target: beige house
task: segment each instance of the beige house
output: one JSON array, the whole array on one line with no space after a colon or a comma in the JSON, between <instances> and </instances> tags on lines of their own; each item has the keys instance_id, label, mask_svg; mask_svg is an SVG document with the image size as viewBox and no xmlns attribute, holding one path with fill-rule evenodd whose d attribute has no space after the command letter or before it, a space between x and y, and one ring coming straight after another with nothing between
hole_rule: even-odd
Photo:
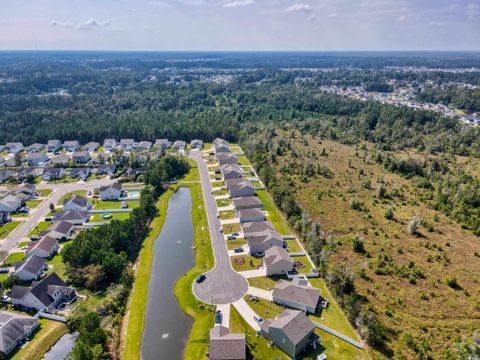
<instances>
[{"instance_id":1,"label":"beige house","mask_svg":"<svg viewBox=\"0 0 480 360\"><path fill-rule=\"evenodd\" d=\"M287 251L283 248L278 246L273 246L265 251L265 255L263 259L263 265L266 271L266 276L287 274L289 272L293 270L293 262L290 256Z\"/></svg>"},{"instance_id":2,"label":"beige house","mask_svg":"<svg viewBox=\"0 0 480 360\"><path fill-rule=\"evenodd\" d=\"M320 289L309 286L307 280L296 277L292 281L280 280L275 286L272 293L273 301L278 304L306 312L311 313L315 313L319 304L320 296Z\"/></svg>"},{"instance_id":3,"label":"beige house","mask_svg":"<svg viewBox=\"0 0 480 360\"><path fill-rule=\"evenodd\" d=\"M242 360L246 359L246 338L245 334L235 333L231 334L229 328L219 325L215 325L210 331L209 349L208 356L209 360Z\"/></svg>"}]
</instances>

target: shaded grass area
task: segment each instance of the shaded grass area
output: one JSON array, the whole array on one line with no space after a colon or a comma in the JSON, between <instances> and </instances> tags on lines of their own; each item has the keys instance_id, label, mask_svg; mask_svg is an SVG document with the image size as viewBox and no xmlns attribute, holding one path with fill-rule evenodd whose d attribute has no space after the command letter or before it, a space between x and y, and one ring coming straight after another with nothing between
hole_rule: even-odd
<instances>
[{"instance_id":1,"label":"shaded grass area","mask_svg":"<svg viewBox=\"0 0 480 360\"><path fill-rule=\"evenodd\" d=\"M275 205L273 200L269 194L266 190L256 190L256 193L263 205L264 210L267 211L268 215L267 220L271 221L279 233L280 232L283 236L291 233L286 223L281 214Z\"/></svg>"},{"instance_id":2,"label":"shaded grass area","mask_svg":"<svg viewBox=\"0 0 480 360\"><path fill-rule=\"evenodd\" d=\"M38 360L42 359L44 355L58 340L62 336L68 332L66 325L59 322L43 319L39 319L39 328L34 333L31 338L31 341L24 347L16 351L11 357L12 360Z\"/></svg>"},{"instance_id":3,"label":"shaded grass area","mask_svg":"<svg viewBox=\"0 0 480 360\"><path fill-rule=\"evenodd\" d=\"M50 195L53 191L52 189L37 189L37 193L42 197L46 197Z\"/></svg>"},{"instance_id":4,"label":"shaded grass area","mask_svg":"<svg viewBox=\"0 0 480 360\"><path fill-rule=\"evenodd\" d=\"M20 225L21 222L17 221L12 221L5 224L0 227L0 239L6 238L18 225Z\"/></svg>"},{"instance_id":5,"label":"shaded grass area","mask_svg":"<svg viewBox=\"0 0 480 360\"><path fill-rule=\"evenodd\" d=\"M263 263L262 258L258 258L248 255L241 255L239 256L234 256L230 258L231 260L232 266L235 271L241 271L254 270L259 268Z\"/></svg>"}]
</instances>

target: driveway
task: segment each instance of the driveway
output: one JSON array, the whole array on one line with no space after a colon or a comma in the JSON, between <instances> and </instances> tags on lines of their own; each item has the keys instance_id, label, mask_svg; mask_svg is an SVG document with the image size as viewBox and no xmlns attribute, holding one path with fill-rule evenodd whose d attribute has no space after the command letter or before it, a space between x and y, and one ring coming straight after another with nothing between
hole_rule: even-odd
<instances>
[{"instance_id":1,"label":"driveway","mask_svg":"<svg viewBox=\"0 0 480 360\"><path fill-rule=\"evenodd\" d=\"M253 311L253 309L246 303L245 299L241 298L232 304L239 313L243 318L255 331L259 331L260 327L258 323L254 320L254 316L258 315Z\"/></svg>"},{"instance_id":2,"label":"driveway","mask_svg":"<svg viewBox=\"0 0 480 360\"><path fill-rule=\"evenodd\" d=\"M92 190L97 187L107 185L113 183L113 181L109 179L98 179L87 182L54 184L49 183L41 184L36 187L39 189L52 189L52 193L41 203L34 209L32 209L28 217L11 233L3 240L1 241L0 252L4 252L8 253L17 246L17 244L27 237L30 232L46 215L50 211L49 207L51 203L56 204L67 193L78 190Z\"/></svg>"},{"instance_id":3,"label":"driveway","mask_svg":"<svg viewBox=\"0 0 480 360\"><path fill-rule=\"evenodd\" d=\"M249 286L247 293L250 295L270 301L272 301L273 300L272 291L262 289L255 287Z\"/></svg>"},{"instance_id":4,"label":"driveway","mask_svg":"<svg viewBox=\"0 0 480 360\"><path fill-rule=\"evenodd\" d=\"M228 253L223 234L220 232L221 226L219 219L216 217L217 209L215 198L211 193L211 185L207 165L201 158L202 152L191 152L189 156L197 162L199 168L205 205L215 260L215 267L210 271L206 273L206 278L202 283L193 283L193 292L202 302L213 304L227 304L242 298L248 290L248 284L244 277L243 277L232 269Z\"/></svg>"},{"instance_id":5,"label":"driveway","mask_svg":"<svg viewBox=\"0 0 480 360\"><path fill-rule=\"evenodd\" d=\"M245 278L264 277L266 276L266 269L262 268L259 269L243 271L238 273L240 274Z\"/></svg>"}]
</instances>

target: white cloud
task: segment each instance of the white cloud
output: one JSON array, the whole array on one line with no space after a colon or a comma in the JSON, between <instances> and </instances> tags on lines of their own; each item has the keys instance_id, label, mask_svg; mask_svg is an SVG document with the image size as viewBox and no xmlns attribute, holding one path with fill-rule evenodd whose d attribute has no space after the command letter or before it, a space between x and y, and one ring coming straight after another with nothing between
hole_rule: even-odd
<instances>
[{"instance_id":1,"label":"white cloud","mask_svg":"<svg viewBox=\"0 0 480 360\"><path fill-rule=\"evenodd\" d=\"M225 8L232 8L243 7L256 4L254 0L236 0L234 1L225 3L223 6Z\"/></svg>"},{"instance_id":2,"label":"white cloud","mask_svg":"<svg viewBox=\"0 0 480 360\"><path fill-rule=\"evenodd\" d=\"M111 24L107 21L98 21L93 18L86 21L86 22L78 27L79 30L93 30L99 28L103 28L111 26L109 25Z\"/></svg>"},{"instance_id":3,"label":"white cloud","mask_svg":"<svg viewBox=\"0 0 480 360\"><path fill-rule=\"evenodd\" d=\"M50 26L55 27L73 27L74 25L74 24L68 21L61 21L53 20L50 22Z\"/></svg>"},{"instance_id":4,"label":"white cloud","mask_svg":"<svg viewBox=\"0 0 480 360\"><path fill-rule=\"evenodd\" d=\"M298 3L300 4L294 4L290 6L285 9L288 12L296 12L309 13L313 12L313 8L309 5L308 4L304 4Z\"/></svg>"},{"instance_id":5,"label":"white cloud","mask_svg":"<svg viewBox=\"0 0 480 360\"><path fill-rule=\"evenodd\" d=\"M398 23L399 22L403 22L407 20L407 17L405 15L401 15L403 16L400 16L396 19Z\"/></svg>"}]
</instances>

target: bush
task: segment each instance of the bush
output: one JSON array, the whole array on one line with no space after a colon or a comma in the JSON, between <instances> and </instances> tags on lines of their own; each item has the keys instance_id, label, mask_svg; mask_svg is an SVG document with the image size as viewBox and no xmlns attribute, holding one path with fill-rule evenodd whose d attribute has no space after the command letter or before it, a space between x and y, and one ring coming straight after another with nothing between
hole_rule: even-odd
<instances>
[{"instance_id":1,"label":"bush","mask_svg":"<svg viewBox=\"0 0 480 360\"><path fill-rule=\"evenodd\" d=\"M355 252L363 254L367 251L365 251L364 243L363 239L358 235L356 235L352 240L352 247Z\"/></svg>"},{"instance_id":2,"label":"bush","mask_svg":"<svg viewBox=\"0 0 480 360\"><path fill-rule=\"evenodd\" d=\"M384 215L386 219L391 220L394 218L394 212L392 208L393 207L389 207L385 213Z\"/></svg>"}]
</instances>

